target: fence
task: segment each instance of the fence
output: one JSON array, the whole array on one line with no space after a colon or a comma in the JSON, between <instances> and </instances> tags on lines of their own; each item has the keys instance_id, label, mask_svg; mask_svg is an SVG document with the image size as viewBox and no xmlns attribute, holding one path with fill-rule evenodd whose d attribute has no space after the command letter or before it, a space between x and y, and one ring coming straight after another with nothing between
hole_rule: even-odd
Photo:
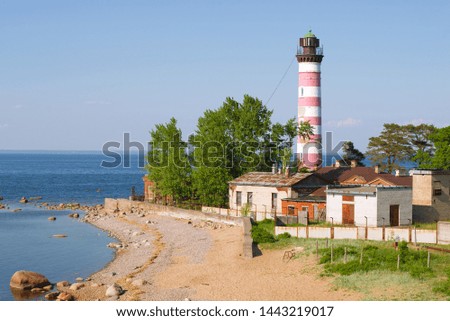
<instances>
[{"instance_id":1,"label":"fence","mask_svg":"<svg viewBox=\"0 0 450 321\"><path fill-rule=\"evenodd\" d=\"M235 217L242 217L241 211L238 209L229 209L214 207L210 207L202 206L201 210L203 213L212 214L223 215ZM250 211L248 216L255 220L256 221L261 221L265 219L273 219L275 218L275 214L267 211Z\"/></svg>"},{"instance_id":2,"label":"fence","mask_svg":"<svg viewBox=\"0 0 450 321\"><path fill-rule=\"evenodd\" d=\"M296 227L278 226L275 227L275 235L279 235L285 233L289 233L292 237L307 238L318 238L341 239L363 239L379 241L384 241L393 240L399 241L403 240L408 242L421 243L450 244L450 222L439 222L437 226L437 230L432 230L416 229L412 227L406 228L384 227L370 227L366 228L352 227L334 227L300 226Z\"/></svg>"}]
</instances>

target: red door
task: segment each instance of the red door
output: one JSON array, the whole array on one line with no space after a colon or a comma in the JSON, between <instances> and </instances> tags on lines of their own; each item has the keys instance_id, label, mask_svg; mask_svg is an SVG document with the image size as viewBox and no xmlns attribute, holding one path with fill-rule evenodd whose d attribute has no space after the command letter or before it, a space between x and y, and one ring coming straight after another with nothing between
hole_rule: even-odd
<instances>
[{"instance_id":1,"label":"red door","mask_svg":"<svg viewBox=\"0 0 450 321\"><path fill-rule=\"evenodd\" d=\"M342 220L343 224L355 225L354 224L354 204L344 204L346 203L342 204Z\"/></svg>"},{"instance_id":2,"label":"red door","mask_svg":"<svg viewBox=\"0 0 450 321\"><path fill-rule=\"evenodd\" d=\"M399 226L399 205L390 205L390 226Z\"/></svg>"}]
</instances>

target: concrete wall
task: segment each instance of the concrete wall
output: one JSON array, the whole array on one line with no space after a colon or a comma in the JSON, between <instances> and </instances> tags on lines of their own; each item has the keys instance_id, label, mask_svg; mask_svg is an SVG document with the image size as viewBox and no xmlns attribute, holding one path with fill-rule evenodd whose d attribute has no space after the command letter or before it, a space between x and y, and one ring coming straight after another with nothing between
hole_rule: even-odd
<instances>
[{"instance_id":1,"label":"concrete wall","mask_svg":"<svg viewBox=\"0 0 450 321\"><path fill-rule=\"evenodd\" d=\"M394 189L381 189L377 189L378 203L377 202L378 210L378 226L382 226L382 218L385 217L385 224L389 226L390 218L390 205L399 205L399 226L412 224L412 191L410 188Z\"/></svg>"},{"instance_id":2,"label":"concrete wall","mask_svg":"<svg viewBox=\"0 0 450 321\"><path fill-rule=\"evenodd\" d=\"M450 244L450 222L438 222L438 243L441 244Z\"/></svg>"},{"instance_id":3,"label":"concrete wall","mask_svg":"<svg viewBox=\"0 0 450 321\"><path fill-rule=\"evenodd\" d=\"M203 213L199 211L177 208L178 207L167 206L145 202L132 201L125 199L115 199L105 198L105 209L107 213L130 212L139 209L157 213L157 214L161 215L193 220L196 219L207 220L215 222L241 226L243 225L241 217L229 216L214 214Z\"/></svg>"},{"instance_id":4,"label":"concrete wall","mask_svg":"<svg viewBox=\"0 0 450 321\"><path fill-rule=\"evenodd\" d=\"M248 217L244 217L243 219L242 217L243 227L244 238L243 247L243 257L248 258L253 258L254 255L253 250L253 240L251 234L251 227L252 229L251 219Z\"/></svg>"},{"instance_id":5,"label":"concrete wall","mask_svg":"<svg viewBox=\"0 0 450 321\"><path fill-rule=\"evenodd\" d=\"M356 239L358 234L358 230L357 228L347 227L334 227L334 239Z\"/></svg>"},{"instance_id":6,"label":"concrete wall","mask_svg":"<svg viewBox=\"0 0 450 321\"><path fill-rule=\"evenodd\" d=\"M383 239L383 230L382 228L374 227L368 227L367 231L367 235L369 240L382 241Z\"/></svg>"},{"instance_id":7,"label":"concrete wall","mask_svg":"<svg viewBox=\"0 0 450 321\"><path fill-rule=\"evenodd\" d=\"M278 235L287 232L293 237L306 238L319 238L342 239L365 239L365 228L355 228L333 227L333 238L331 232L331 228L323 227L295 227L275 226L275 235ZM398 235L399 241L403 240L409 242L425 243L436 244L436 230L416 230L404 228L397 228L385 227L385 241L394 241ZM377 227L369 227L367 230L368 240L383 241L383 228ZM439 244L450 244L450 222L444 222L445 227L441 227L442 233L442 237L439 238ZM409 234L411 230L411 240ZM357 232L361 229L361 233Z\"/></svg>"},{"instance_id":8,"label":"concrete wall","mask_svg":"<svg viewBox=\"0 0 450 321\"><path fill-rule=\"evenodd\" d=\"M386 227L385 232L385 240L391 240L393 241L398 239L400 241L409 241L409 229L399 228L390 227Z\"/></svg>"},{"instance_id":9,"label":"concrete wall","mask_svg":"<svg viewBox=\"0 0 450 321\"><path fill-rule=\"evenodd\" d=\"M432 175L419 174L413 173L413 205L421 205L432 206Z\"/></svg>"},{"instance_id":10,"label":"concrete wall","mask_svg":"<svg viewBox=\"0 0 450 321\"><path fill-rule=\"evenodd\" d=\"M253 197L251 211L264 212L270 213L273 212L272 207L272 193L277 193L277 203L276 212L281 214L282 208L282 204L281 199L291 197L291 188L280 188L267 186L257 186L237 185L229 189L229 205L230 209L236 209L240 210L241 206L236 206L236 194L239 190L242 194L241 198L242 206L247 203L247 193L252 191Z\"/></svg>"}]
</instances>

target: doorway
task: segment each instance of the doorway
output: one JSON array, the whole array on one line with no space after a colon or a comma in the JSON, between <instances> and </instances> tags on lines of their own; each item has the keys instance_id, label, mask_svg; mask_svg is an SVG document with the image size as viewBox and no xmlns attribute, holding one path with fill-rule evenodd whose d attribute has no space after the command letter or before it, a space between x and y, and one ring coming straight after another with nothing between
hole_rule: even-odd
<instances>
[{"instance_id":1,"label":"doorway","mask_svg":"<svg viewBox=\"0 0 450 321\"><path fill-rule=\"evenodd\" d=\"M390 205L390 226L399 226L399 205Z\"/></svg>"}]
</instances>

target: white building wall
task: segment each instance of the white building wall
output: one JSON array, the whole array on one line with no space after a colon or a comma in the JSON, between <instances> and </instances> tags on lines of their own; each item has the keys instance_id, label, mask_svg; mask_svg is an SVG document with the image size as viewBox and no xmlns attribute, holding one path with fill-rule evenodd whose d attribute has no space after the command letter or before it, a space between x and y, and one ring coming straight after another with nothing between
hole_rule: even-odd
<instances>
[{"instance_id":1,"label":"white building wall","mask_svg":"<svg viewBox=\"0 0 450 321\"><path fill-rule=\"evenodd\" d=\"M272 193L277 193L277 203L276 212L281 214L282 210L282 204L281 200L284 198L288 198L292 197L291 192L291 188L280 188L268 186L260 186L238 185L234 189L230 188L229 191L229 205L231 209L236 209L236 194L239 190L242 193L241 204L244 205L247 203L247 193L252 191L253 197L251 211L256 211L260 213L264 213L267 209L267 213L272 213ZM238 205L238 211L240 208Z\"/></svg>"},{"instance_id":2,"label":"white building wall","mask_svg":"<svg viewBox=\"0 0 450 321\"><path fill-rule=\"evenodd\" d=\"M366 226L366 220L365 215L367 218L367 226L377 226L377 195L354 195L355 207L355 226L359 226L364 227Z\"/></svg>"},{"instance_id":3,"label":"white building wall","mask_svg":"<svg viewBox=\"0 0 450 321\"><path fill-rule=\"evenodd\" d=\"M342 195L338 194L331 194L331 193L326 195L326 221L331 222L331 218L332 216L334 224L342 224Z\"/></svg>"},{"instance_id":4,"label":"white building wall","mask_svg":"<svg viewBox=\"0 0 450 321\"><path fill-rule=\"evenodd\" d=\"M386 189L381 188L377 189L378 199L378 226L382 226L382 218L385 217L385 225L389 227L390 217L390 205L399 205L399 225L410 225L412 221L412 201L412 189L408 188L394 189Z\"/></svg>"}]
</instances>

